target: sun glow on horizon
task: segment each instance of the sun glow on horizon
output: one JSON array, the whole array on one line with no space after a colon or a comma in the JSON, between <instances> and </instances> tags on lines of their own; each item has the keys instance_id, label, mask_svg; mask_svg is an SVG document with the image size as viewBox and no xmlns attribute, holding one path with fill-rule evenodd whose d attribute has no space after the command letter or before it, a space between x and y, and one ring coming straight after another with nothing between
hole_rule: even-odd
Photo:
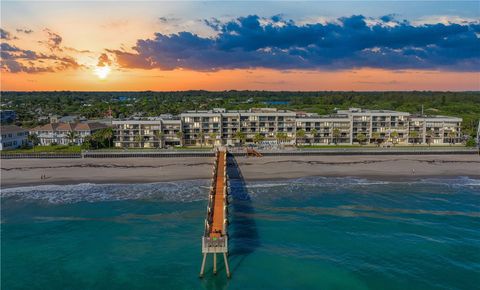
<instances>
[{"instance_id":1,"label":"sun glow on horizon","mask_svg":"<svg viewBox=\"0 0 480 290\"><path fill-rule=\"evenodd\" d=\"M94 70L95 76L96 74L98 78L103 80L107 78L107 77L110 73L111 72L111 68L108 66L97 66Z\"/></svg>"}]
</instances>

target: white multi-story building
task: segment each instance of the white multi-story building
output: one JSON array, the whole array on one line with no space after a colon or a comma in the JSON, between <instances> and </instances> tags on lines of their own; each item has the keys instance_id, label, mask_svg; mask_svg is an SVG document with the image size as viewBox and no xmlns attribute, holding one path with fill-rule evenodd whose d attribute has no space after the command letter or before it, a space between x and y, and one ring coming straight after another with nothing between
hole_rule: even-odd
<instances>
[{"instance_id":1,"label":"white multi-story building","mask_svg":"<svg viewBox=\"0 0 480 290\"><path fill-rule=\"evenodd\" d=\"M257 139L267 142L293 143L295 139L295 134L296 130L295 125L295 112L283 110L278 110L274 108L253 108L249 110L241 111L243 110L227 111L222 108L219 108L208 111L188 111L180 115L182 123L185 145L196 145L206 143L218 145L231 145L241 143L253 143ZM283 135L280 139L278 133L282 133Z\"/></svg>"},{"instance_id":2,"label":"white multi-story building","mask_svg":"<svg viewBox=\"0 0 480 290\"><path fill-rule=\"evenodd\" d=\"M461 118L444 116L412 116L409 121L409 143L416 143L431 144L435 145L440 144L453 144L461 142L461 124L462 120Z\"/></svg>"},{"instance_id":3,"label":"white multi-story building","mask_svg":"<svg viewBox=\"0 0 480 290\"><path fill-rule=\"evenodd\" d=\"M407 144L408 136L408 119L410 114L406 112L402 112L387 110L368 110L357 108L351 108L347 110L337 110L337 114L346 115L351 119L351 138L350 143L362 143L360 142L374 143L379 141L403 144ZM364 138L359 138L362 134ZM365 141L360 140L365 138Z\"/></svg>"},{"instance_id":4,"label":"white multi-story building","mask_svg":"<svg viewBox=\"0 0 480 290\"><path fill-rule=\"evenodd\" d=\"M0 150L16 149L24 145L28 144L28 130L14 125L6 125L0 127L1 138L0 141Z\"/></svg>"},{"instance_id":5,"label":"white multi-story building","mask_svg":"<svg viewBox=\"0 0 480 290\"><path fill-rule=\"evenodd\" d=\"M116 137L115 146L120 147L134 147L161 148L171 145L179 145L194 146L207 144L216 146L254 143L307 144L323 145L332 144L385 143L405 145L415 143L440 145L445 144L458 143L461 139L461 118L441 116L412 116L408 113L388 110L369 110L354 108L346 110L338 110L336 114L324 116L271 108L254 108L247 110L240 110L228 111L222 108L212 110L196 111L188 111L183 113L177 118L166 116L155 118L123 120L112 121L115 127Z\"/></svg>"},{"instance_id":6,"label":"white multi-story building","mask_svg":"<svg viewBox=\"0 0 480 290\"><path fill-rule=\"evenodd\" d=\"M314 114L303 114L296 117L296 135L297 143L304 143L321 145L334 144L351 144L351 119L346 115L337 115L321 116Z\"/></svg>"},{"instance_id":7,"label":"white multi-story building","mask_svg":"<svg viewBox=\"0 0 480 290\"><path fill-rule=\"evenodd\" d=\"M117 120L111 121L115 131L115 146L125 148L163 148L169 146L174 146L181 145L182 138L181 123L180 119L176 119L166 116L168 117L164 117L130 120Z\"/></svg>"},{"instance_id":8,"label":"white multi-story building","mask_svg":"<svg viewBox=\"0 0 480 290\"><path fill-rule=\"evenodd\" d=\"M36 134L39 139L41 145L53 145L51 144L66 145L73 143L79 145L83 143L86 137L91 135L97 131L108 127L107 125L100 123L93 122L91 123L52 123L45 125L36 127L30 130L30 134ZM72 139L69 137L70 133L74 138ZM75 132L73 134L69 132Z\"/></svg>"}]
</instances>

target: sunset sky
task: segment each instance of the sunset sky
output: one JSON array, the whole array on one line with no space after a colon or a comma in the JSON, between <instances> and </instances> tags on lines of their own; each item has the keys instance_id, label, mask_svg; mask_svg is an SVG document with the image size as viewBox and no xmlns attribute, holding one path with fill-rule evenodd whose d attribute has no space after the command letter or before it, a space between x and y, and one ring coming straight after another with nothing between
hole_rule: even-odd
<instances>
[{"instance_id":1,"label":"sunset sky","mask_svg":"<svg viewBox=\"0 0 480 290\"><path fill-rule=\"evenodd\" d=\"M334 2L320 1L294 2L224 1L220 2L112 1L103 2L87 1L1 1L1 90L83 90L87 91L120 90L187 90L194 89L217 90L243 89L276 90L480 90L480 1L340 1Z\"/></svg>"}]
</instances>

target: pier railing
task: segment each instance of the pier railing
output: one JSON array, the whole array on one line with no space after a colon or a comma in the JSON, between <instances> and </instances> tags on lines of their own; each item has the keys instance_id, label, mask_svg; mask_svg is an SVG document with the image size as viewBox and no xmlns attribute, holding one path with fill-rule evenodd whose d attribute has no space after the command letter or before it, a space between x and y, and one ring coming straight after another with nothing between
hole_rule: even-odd
<instances>
[{"instance_id":1,"label":"pier railing","mask_svg":"<svg viewBox=\"0 0 480 290\"><path fill-rule=\"evenodd\" d=\"M202 250L203 258L200 273L200 277L202 277L204 272L207 254L213 255L213 273L215 274L217 270L217 253L222 254L223 255L227 277L230 277L227 254L228 252L228 240L227 229L228 221L227 176L226 172L227 164L227 151L225 150L217 150L215 153L215 157L214 168L212 174L212 183L210 188L207 209L207 215L205 221L205 227L204 234L202 237Z\"/></svg>"}]
</instances>

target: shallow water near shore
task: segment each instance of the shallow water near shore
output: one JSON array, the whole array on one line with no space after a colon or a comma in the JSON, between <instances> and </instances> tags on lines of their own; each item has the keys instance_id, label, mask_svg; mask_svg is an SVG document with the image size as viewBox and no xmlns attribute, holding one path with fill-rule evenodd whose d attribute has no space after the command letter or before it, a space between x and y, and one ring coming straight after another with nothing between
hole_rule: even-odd
<instances>
[{"instance_id":1,"label":"shallow water near shore","mask_svg":"<svg viewBox=\"0 0 480 290\"><path fill-rule=\"evenodd\" d=\"M287 180L244 182L238 179L231 179L230 227L230 265L233 275L230 280L226 279L223 264L220 259L220 271L215 277L211 272L211 258L207 264L206 278L198 279L201 260L200 240L205 214L209 180L200 180L139 184L108 184L50 185L2 189L1 283L3 289L407 289L475 289L480 283L480 180L463 177L402 182L352 178L331 178L313 177Z\"/></svg>"}]
</instances>

